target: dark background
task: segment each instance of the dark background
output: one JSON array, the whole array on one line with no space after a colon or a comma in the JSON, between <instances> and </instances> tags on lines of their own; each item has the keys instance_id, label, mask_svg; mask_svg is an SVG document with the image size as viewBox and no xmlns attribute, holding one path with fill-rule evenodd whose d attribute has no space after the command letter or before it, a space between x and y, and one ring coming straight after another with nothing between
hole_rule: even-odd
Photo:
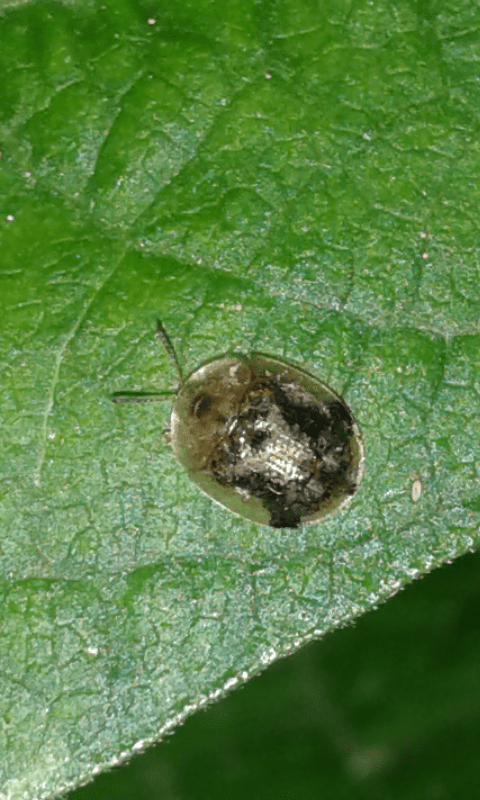
<instances>
[{"instance_id":1,"label":"dark background","mask_svg":"<svg viewBox=\"0 0 480 800\"><path fill-rule=\"evenodd\" d=\"M172 735L126 765L98 777L93 783L70 794L67 800L199 800L260 798L264 799L320 797L324 800L343 798L373 800L466 798L478 796L480 727L480 553L469 554L409 585L404 591L348 628L340 630L280 661L245 686L206 711L195 714Z\"/></svg>"}]
</instances>

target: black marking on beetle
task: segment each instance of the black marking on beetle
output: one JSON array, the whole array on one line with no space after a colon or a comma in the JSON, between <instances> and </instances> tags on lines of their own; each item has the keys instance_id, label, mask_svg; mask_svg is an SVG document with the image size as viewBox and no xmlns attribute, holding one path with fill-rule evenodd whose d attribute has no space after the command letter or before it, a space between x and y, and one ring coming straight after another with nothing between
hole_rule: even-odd
<instances>
[{"instance_id":1,"label":"black marking on beetle","mask_svg":"<svg viewBox=\"0 0 480 800\"><path fill-rule=\"evenodd\" d=\"M282 382L281 375L255 382L246 392L237 411L227 418L222 439L211 456L209 468L218 482L232 486L247 498L252 495L260 499L269 512L269 526L297 528L304 517L311 516L331 497L334 490L341 488L349 494L355 492L357 484L348 475L352 459L350 440L353 422L351 415L341 402L320 402L294 382Z\"/></svg>"},{"instance_id":2,"label":"black marking on beetle","mask_svg":"<svg viewBox=\"0 0 480 800\"><path fill-rule=\"evenodd\" d=\"M215 402L214 398L204 392L201 392L193 399L191 407L191 414L199 419L203 417L211 411L213 407Z\"/></svg>"}]
</instances>

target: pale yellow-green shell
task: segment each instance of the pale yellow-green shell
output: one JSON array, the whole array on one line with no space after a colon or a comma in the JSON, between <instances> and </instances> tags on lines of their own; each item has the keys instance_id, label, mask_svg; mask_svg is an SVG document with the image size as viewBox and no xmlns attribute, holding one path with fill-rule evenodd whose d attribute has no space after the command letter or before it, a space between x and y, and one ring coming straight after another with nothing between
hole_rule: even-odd
<instances>
[{"instance_id":1,"label":"pale yellow-green shell","mask_svg":"<svg viewBox=\"0 0 480 800\"><path fill-rule=\"evenodd\" d=\"M248 356L239 355L215 359L196 369L183 383L174 402L171 418L171 440L175 455L186 470L190 478L210 497L233 512L260 524L269 525L269 513L260 499L253 496L246 497L230 485L221 484L209 468L212 456L225 434L225 420L235 413L249 388L256 381L276 376L311 394L317 401L344 403L339 396L319 380L297 368L270 357L259 354L253 354ZM361 480L364 464L364 451L359 429L353 420L350 440L351 458L345 480L321 506L301 519L301 524L313 524L326 515L338 510L348 502Z\"/></svg>"}]
</instances>

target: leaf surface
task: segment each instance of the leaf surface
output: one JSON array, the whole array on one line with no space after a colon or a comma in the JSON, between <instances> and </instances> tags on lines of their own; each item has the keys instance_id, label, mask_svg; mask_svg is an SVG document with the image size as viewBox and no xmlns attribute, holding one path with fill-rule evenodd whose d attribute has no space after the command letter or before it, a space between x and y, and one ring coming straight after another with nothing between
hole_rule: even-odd
<instances>
[{"instance_id":1,"label":"leaf surface","mask_svg":"<svg viewBox=\"0 0 480 800\"><path fill-rule=\"evenodd\" d=\"M89 2L4 4L0 25L1 207L2 276L1 311L2 395L0 681L0 783L9 799L49 797L140 750L190 714L282 656L376 605L417 575L477 546L480 509L479 455L480 337L477 196L472 176L478 174L478 7L465 1L437 15L429 4L349 3L230 3L226 9L204 2L153 6L116 1L103 8ZM169 331L185 373L227 350L260 351L296 363L333 387L351 407L365 436L366 476L349 509L315 527L296 530L268 530L234 516L201 495L176 463L162 433L168 425L170 405L113 406L111 391L175 389L176 371L154 336L157 317Z\"/></svg>"}]
</instances>

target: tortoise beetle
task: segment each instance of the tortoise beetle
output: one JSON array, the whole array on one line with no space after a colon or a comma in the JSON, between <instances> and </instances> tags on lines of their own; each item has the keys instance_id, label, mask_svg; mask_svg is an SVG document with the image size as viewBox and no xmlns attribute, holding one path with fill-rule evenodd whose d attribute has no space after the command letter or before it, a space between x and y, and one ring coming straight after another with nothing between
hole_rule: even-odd
<instances>
[{"instance_id":1,"label":"tortoise beetle","mask_svg":"<svg viewBox=\"0 0 480 800\"><path fill-rule=\"evenodd\" d=\"M315 523L325 516L345 506L358 489L364 470L364 449L359 429L349 408L335 392L315 377L292 365L259 353L225 356L208 361L184 378L173 347L163 326L159 321L157 331L179 374L180 382L171 413L171 443L175 455L193 482L215 501L236 514L260 524L276 528L294 528ZM168 399L173 393L150 394L130 392L113 394L113 402L143 402Z\"/></svg>"}]
</instances>

